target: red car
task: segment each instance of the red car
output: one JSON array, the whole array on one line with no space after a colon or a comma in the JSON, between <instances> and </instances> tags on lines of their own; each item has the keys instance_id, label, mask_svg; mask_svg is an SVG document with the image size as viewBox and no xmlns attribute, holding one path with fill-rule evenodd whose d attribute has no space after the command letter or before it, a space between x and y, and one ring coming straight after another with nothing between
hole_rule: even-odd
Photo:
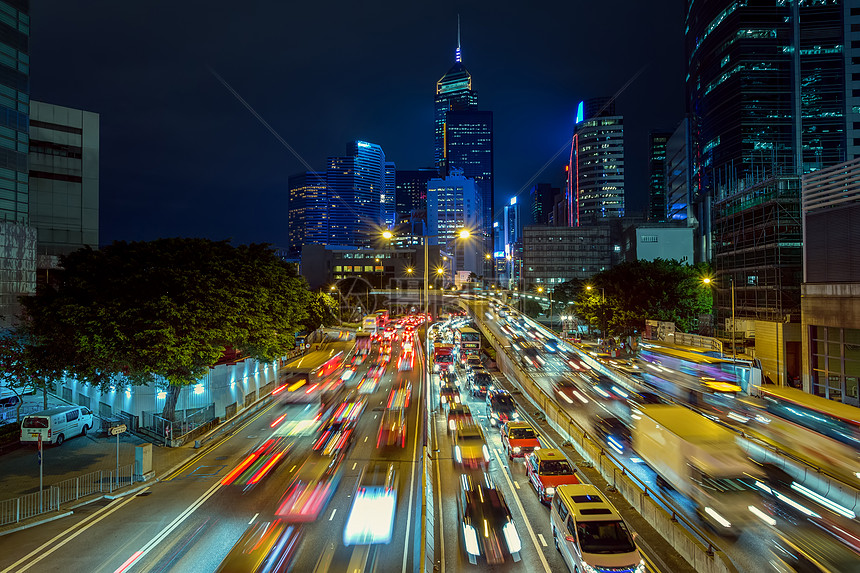
<instances>
[{"instance_id":1,"label":"red car","mask_svg":"<svg viewBox=\"0 0 860 573\"><path fill-rule=\"evenodd\" d=\"M527 477L535 489L542 503L549 504L555 492L557 486L567 484L576 484L580 483L574 468L565 457L562 452L556 449L543 449L535 451L527 456L525 462Z\"/></svg>"},{"instance_id":2,"label":"red car","mask_svg":"<svg viewBox=\"0 0 860 573\"><path fill-rule=\"evenodd\" d=\"M531 424L524 422L508 422L502 426L502 442L508 456L511 460L516 457L524 457L532 452L541 448L539 436L535 431Z\"/></svg>"}]
</instances>

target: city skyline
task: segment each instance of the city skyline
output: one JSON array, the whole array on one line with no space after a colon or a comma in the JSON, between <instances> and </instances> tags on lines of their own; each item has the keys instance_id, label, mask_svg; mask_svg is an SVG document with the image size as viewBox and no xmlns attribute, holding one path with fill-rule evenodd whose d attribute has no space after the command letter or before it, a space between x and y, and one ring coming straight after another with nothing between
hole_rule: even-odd
<instances>
[{"instance_id":1,"label":"city skyline","mask_svg":"<svg viewBox=\"0 0 860 573\"><path fill-rule=\"evenodd\" d=\"M457 13L461 14L463 62L471 71L484 108L494 110L496 137L496 212L517 192L528 193L529 179L550 163L534 182L561 183L564 153L549 161L569 137L579 99L617 91L640 70L645 70L617 99L629 132L631 208L643 209L647 202L647 132L677 122L683 114L682 39L683 8L658 16L632 1L619 15L605 7L578 7L577 18L609 19L633 41L650 44L650 53L632 57L619 45L583 61L576 56L599 38L600 25L571 39L562 21L574 16L573 8L531 11L514 24L504 6L484 4L440 10L429 17L404 7L372 14L388 16L383 24L345 4L324 26L299 26L298 22L324 21L320 8L267 7L266 13L252 10L233 17L213 5L202 18L190 8L172 6L170 23L158 20L159 9L107 6L96 12L50 2L33 5L33 97L99 113L102 118L102 193L101 242L154 239L160 236L232 237L235 242L269 242L286 248L289 238L284 224L289 175L319 168L348 141L358 139L379 143L399 169L417 169L433 165L433 106L426 93L453 63L457 37ZM208 68L224 78L308 163L305 167L222 86ZM538 28L547 41L536 42L526 30ZM659 95L649 85L668 86ZM68 57L56 58L57 45Z\"/></svg>"}]
</instances>

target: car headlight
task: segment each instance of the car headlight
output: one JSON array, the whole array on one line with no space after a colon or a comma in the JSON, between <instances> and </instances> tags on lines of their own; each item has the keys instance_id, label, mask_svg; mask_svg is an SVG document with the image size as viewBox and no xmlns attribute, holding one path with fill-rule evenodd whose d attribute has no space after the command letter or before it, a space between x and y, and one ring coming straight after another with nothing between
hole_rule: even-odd
<instances>
[{"instance_id":1,"label":"car headlight","mask_svg":"<svg viewBox=\"0 0 860 573\"><path fill-rule=\"evenodd\" d=\"M518 553L521 549L521 541L515 526L512 522L507 522L503 527L503 533L507 543L510 553Z\"/></svg>"},{"instance_id":2,"label":"car headlight","mask_svg":"<svg viewBox=\"0 0 860 573\"><path fill-rule=\"evenodd\" d=\"M499 419L499 415L495 412L492 412L491 415L491 417L497 420Z\"/></svg>"},{"instance_id":3,"label":"car headlight","mask_svg":"<svg viewBox=\"0 0 860 573\"><path fill-rule=\"evenodd\" d=\"M455 429L456 425L455 420L451 419L453 420L449 420L448 425L449 429L452 431Z\"/></svg>"},{"instance_id":4,"label":"car headlight","mask_svg":"<svg viewBox=\"0 0 860 573\"><path fill-rule=\"evenodd\" d=\"M548 496L554 496L555 490L555 488L550 486L545 488L545 495Z\"/></svg>"},{"instance_id":5,"label":"car headlight","mask_svg":"<svg viewBox=\"0 0 860 573\"><path fill-rule=\"evenodd\" d=\"M598 573L597 570L588 564L584 562L582 562L583 568L584 573Z\"/></svg>"},{"instance_id":6,"label":"car headlight","mask_svg":"<svg viewBox=\"0 0 860 573\"><path fill-rule=\"evenodd\" d=\"M457 403L461 403L461 400L459 395L455 395L454 397L454 401Z\"/></svg>"},{"instance_id":7,"label":"car headlight","mask_svg":"<svg viewBox=\"0 0 860 573\"><path fill-rule=\"evenodd\" d=\"M478 544L477 533L474 527L467 524L463 524L464 539L467 552L472 555L480 555L480 550Z\"/></svg>"},{"instance_id":8,"label":"car headlight","mask_svg":"<svg viewBox=\"0 0 860 573\"><path fill-rule=\"evenodd\" d=\"M461 463L462 462L462 458L460 446L455 446L455 459L457 463Z\"/></svg>"},{"instance_id":9,"label":"car headlight","mask_svg":"<svg viewBox=\"0 0 860 573\"><path fill-rule=\"evenodd\" d=\"M513 447L513 453L515 453L516 454L521 452L521 448L522 447L517 446Z\"/></svg>"},{"instance_id":10,"label":"car headlight","mask_svg":"<svg viewBox=\"0 0 860 573\"><path fill-rule=\"evenodd\" d=\"M490 460L490 456L489 451L486 445L482 445L482 450L483 456L485 461L489 462Z\"/></svg>"},{"instance_id":11,"label":"car headlight","mask_svg":"<svg viewBox=\"0 0 860 573\"><path fill-rule=\"evenodd\" d=\"M644 560L640 560L640 563L636 566L635 571L635 573L644 573L645 571L646 565Z\"/></svg>"},{"instance_id":12,"label":"car headlight","mask_svg":"<svg viewBox=\"0 0 860 573\"><path fill-rule=\"evenodd\" d=\"M440 398L441 403L444 404L445 404L447 400L446 396L442 395Z\"/></svg>"},{"instance_id":13,"label":"car headlight","mask_svg":"<svg viewBox=\"0 0 860 573\"><path fill-rule=\"evenodd\" d=\"M519 419L519 415L517 411L514 411L511 416L514 419Z\"/></svg>"}]
</instances>

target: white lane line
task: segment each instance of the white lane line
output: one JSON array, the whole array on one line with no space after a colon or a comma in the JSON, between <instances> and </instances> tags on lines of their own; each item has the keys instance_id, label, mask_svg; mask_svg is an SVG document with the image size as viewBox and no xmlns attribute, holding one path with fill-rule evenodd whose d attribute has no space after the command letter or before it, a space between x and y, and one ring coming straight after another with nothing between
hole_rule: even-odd
<instances>
[{"instance_id":1,"label":"white lane line","mask_svg":"<svg viewBox=\"0 0 860 573\"><path fill-rule=\"evenodd\" d=\"M331 522L337 510L337 508L334 508L328 520Z\"/></svg>"},{"instance_id":2,"label":"white lane line","mask_svg":"<svg viewBox=\"0 0 860 573\"><path fill-rule=\"evenodd\" d=\"M530 536L532 540L544 569L548 573L553 573L541 549L538 545L538 541L520 499L518 493L514 492L514 499L520 511ZM513 492L514 487L512 481L508 473L503 471L502 473ZM495 453L500 465L503 465L503 462L497 451Z\"/></svg>"},{"instance_id":3,"label":"white lane line","mask_svg":"<svg viewBox=\"0 0 860 573\"><path fill-rule=\"evenodd\" d=\"M356 468L357 464L357 462L354 462L352 468L353 471Z\"/></svg>"},{"instance_id":4,"label":"white lane line","mask_svg":"<svg viewBox=\"0 0 860 573\"><path fill-rule=\"evenodd\" d=\"M134 564L144 557L180 525L184 521L224 485L219 481L214 484L210 489L205 492L169 524L165 527L140 550L133 555L126 563L126 570L130 570Z\"/></svg>"},{"instance_id":5,"label":"white lane line","mask_svg":"<svg viewBox=\"0 0 860 573\"><path fill-rule=\"evenodd\" d=\"M537 535L543 547L547 547L547 543L544 537L541 533L538 533Z\"/></svg>"},{"instance_id":6,"label":"white lane line","mask_svg":"<svg viewBox=\"0 0 860 573\"><path fill-rule=\"evenodd\" d=\"M75 533L58 543L54 543L57 539L68 533L71 528L62 532L10 566L2 571L2 573L8 573L12 571L21 572L25 571L94 525L115 511L127 504L135 498L135 496L130 496L126 499L118 498L106 506L99 512L92 515L73 527L81 527ZM28 563L22 568L16 568L24 562ZM44 550L49 546L52 546L49 550ZM89 521L84 527L80 526ZM29 560L38 554L32 561ZM149 489L145 488L140 493Z\"/></svg>"},{"instance_id":7,"label":"white lane line","mask_svg":"<svg viewBox=\"0 0 860 573\"><path fill-rule=\"evenodd\" d=\"M407 512L407 521L402 566L402 573L406 573L407 564L408 550L410 539L409 531L410 532L412 513L412 504L414 493L415 473L419 464L413 462L410 481L408 511ZM421 393L419 392L415 407L415 421L413 435L414 441L412 459L413 461L417 459L418 436L417 425L419 419L419 415L421 411Z\"/></svg>"},{"instance_id":8,"label":"white lane line","mask_svg":"<svg viewBox=\"0 0 860 573\"><path fill-rule=\"evenodd\" d=\"M255 520L259 515L259 513L255 513L255 514L248 523L249 525L253 524L253 523Z\"/></svg>"}]
</instances>

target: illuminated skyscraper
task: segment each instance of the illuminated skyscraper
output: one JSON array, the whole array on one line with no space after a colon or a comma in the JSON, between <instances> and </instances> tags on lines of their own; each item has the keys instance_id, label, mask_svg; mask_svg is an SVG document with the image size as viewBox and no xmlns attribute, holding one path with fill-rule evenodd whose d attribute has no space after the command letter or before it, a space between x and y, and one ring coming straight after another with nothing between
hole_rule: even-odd
<instances>
[{"instance_id":1,"label":"illuminated skyscraper","mask_svg":"<svg viewBox=\"0 0 860 573\"><path fill-rule=\"evenodd\" d=\"M326 189L326 174L322 172L307 172L290 176L289 182L288 232L289 236L289 256L296 257L301 256L302 246L306 244L328 244L329 237L328 214L328 205Z\"/></svg>"},{"instance_id":2,"label":"illuminated skyscraper","mask_svg":"<svg viewBox=\"0 0 860 573\"><path fill-rule=\"evenodd\" d=\"M361 141L354 141L347 144L347 156L328 158L328 168L326 174L326 183L328 207L329 235L328 244L370 247L375 242L385 222L386 209L383 204L387 183L385 155L380 145Z\"/></svg>"},{"instance_id":3,"label":"illuminated skyscraper","mask_svg":"<svg viewBox=\"0 0 860 573\"><path fill-rule=\"evenodd\" d=\"M483 262L483 245L474 237L464 240L458 239L458 234L461 229L474 229L481 212L481 197L475 181L464 176L461 171L455 169L452 175L442 178L431 179L428 183L427 198L428 234L432 236L429 244L438 244L443 249L454 253L456 264L453 270L467 270L481 275Z\"/></svg>"},{"instance_id":4,"label":"illuminated skyscraper","mask_svg":"<svg viewBox=\"0 0 860 573\"><path fill-rule=\"evenodd\" d=\"M625 209L623 117L615 114L614 102L608 98L594 98L580 102L577 111L568 174L567 199L568 225L572 226L593 223L599 220L623 217Z\"/></svg>"},{"instance_id":5,"label":"illuminated skyscraper","mask_svg":"<svg viewBox=\"0 0 860 573\"><path fill-rule=\"evenodd\" d=\"M393 228L396 223L396 163L385 161L385 187L381 198L381 202L383 213L383 220L385 228Z\"/></svg>"},{"instance_id":6,"label":"illuminated skyscraper","mask_svg":"<svg viewBox=\"0 0 860 573\"><path fill-rule=\"evenodd\" d=\"M434 168L423 168L416 170L396 170L396 203L397 223L403 223L411 221L413 213L417 211L426 213L426 203L427 184L430 179L438 176L438 171ZM421 217L426 219L426 214Z\"/></svg>"},{"instance_id":7,"label":"illuminated skyscraper","mask_svg":"<svg viewBox=\"0 0 860 573\"><path fill-rule=\"evenodd\" d=\"M648 220L652 222L665 222L667 218L667 201L666 174L665 170L666 162L667 142L672 134L671 132L650 132L649 137L649 197Z\"/></svg>"},{"instance_id":8,"label":"illuminated skyscraper","mask_svg":"<svg viewBox=\"0 0 860 573\"><path fill-rule=\"evenodd\" d=\"M483 242L482 249L489 252L493 243L494 172L493 149L493 112L479 110L477 94L472 88L472 76L462 63L458 28L458 46L455 53L455 64L436 84L435 107L435 137L434 154L437 167L441 176L451 175L453 169L460 169L465 177L473 179L478 186L482 207L481 217L478 222L479 227L472 232Z\"/></svg>"}]
</instances>

